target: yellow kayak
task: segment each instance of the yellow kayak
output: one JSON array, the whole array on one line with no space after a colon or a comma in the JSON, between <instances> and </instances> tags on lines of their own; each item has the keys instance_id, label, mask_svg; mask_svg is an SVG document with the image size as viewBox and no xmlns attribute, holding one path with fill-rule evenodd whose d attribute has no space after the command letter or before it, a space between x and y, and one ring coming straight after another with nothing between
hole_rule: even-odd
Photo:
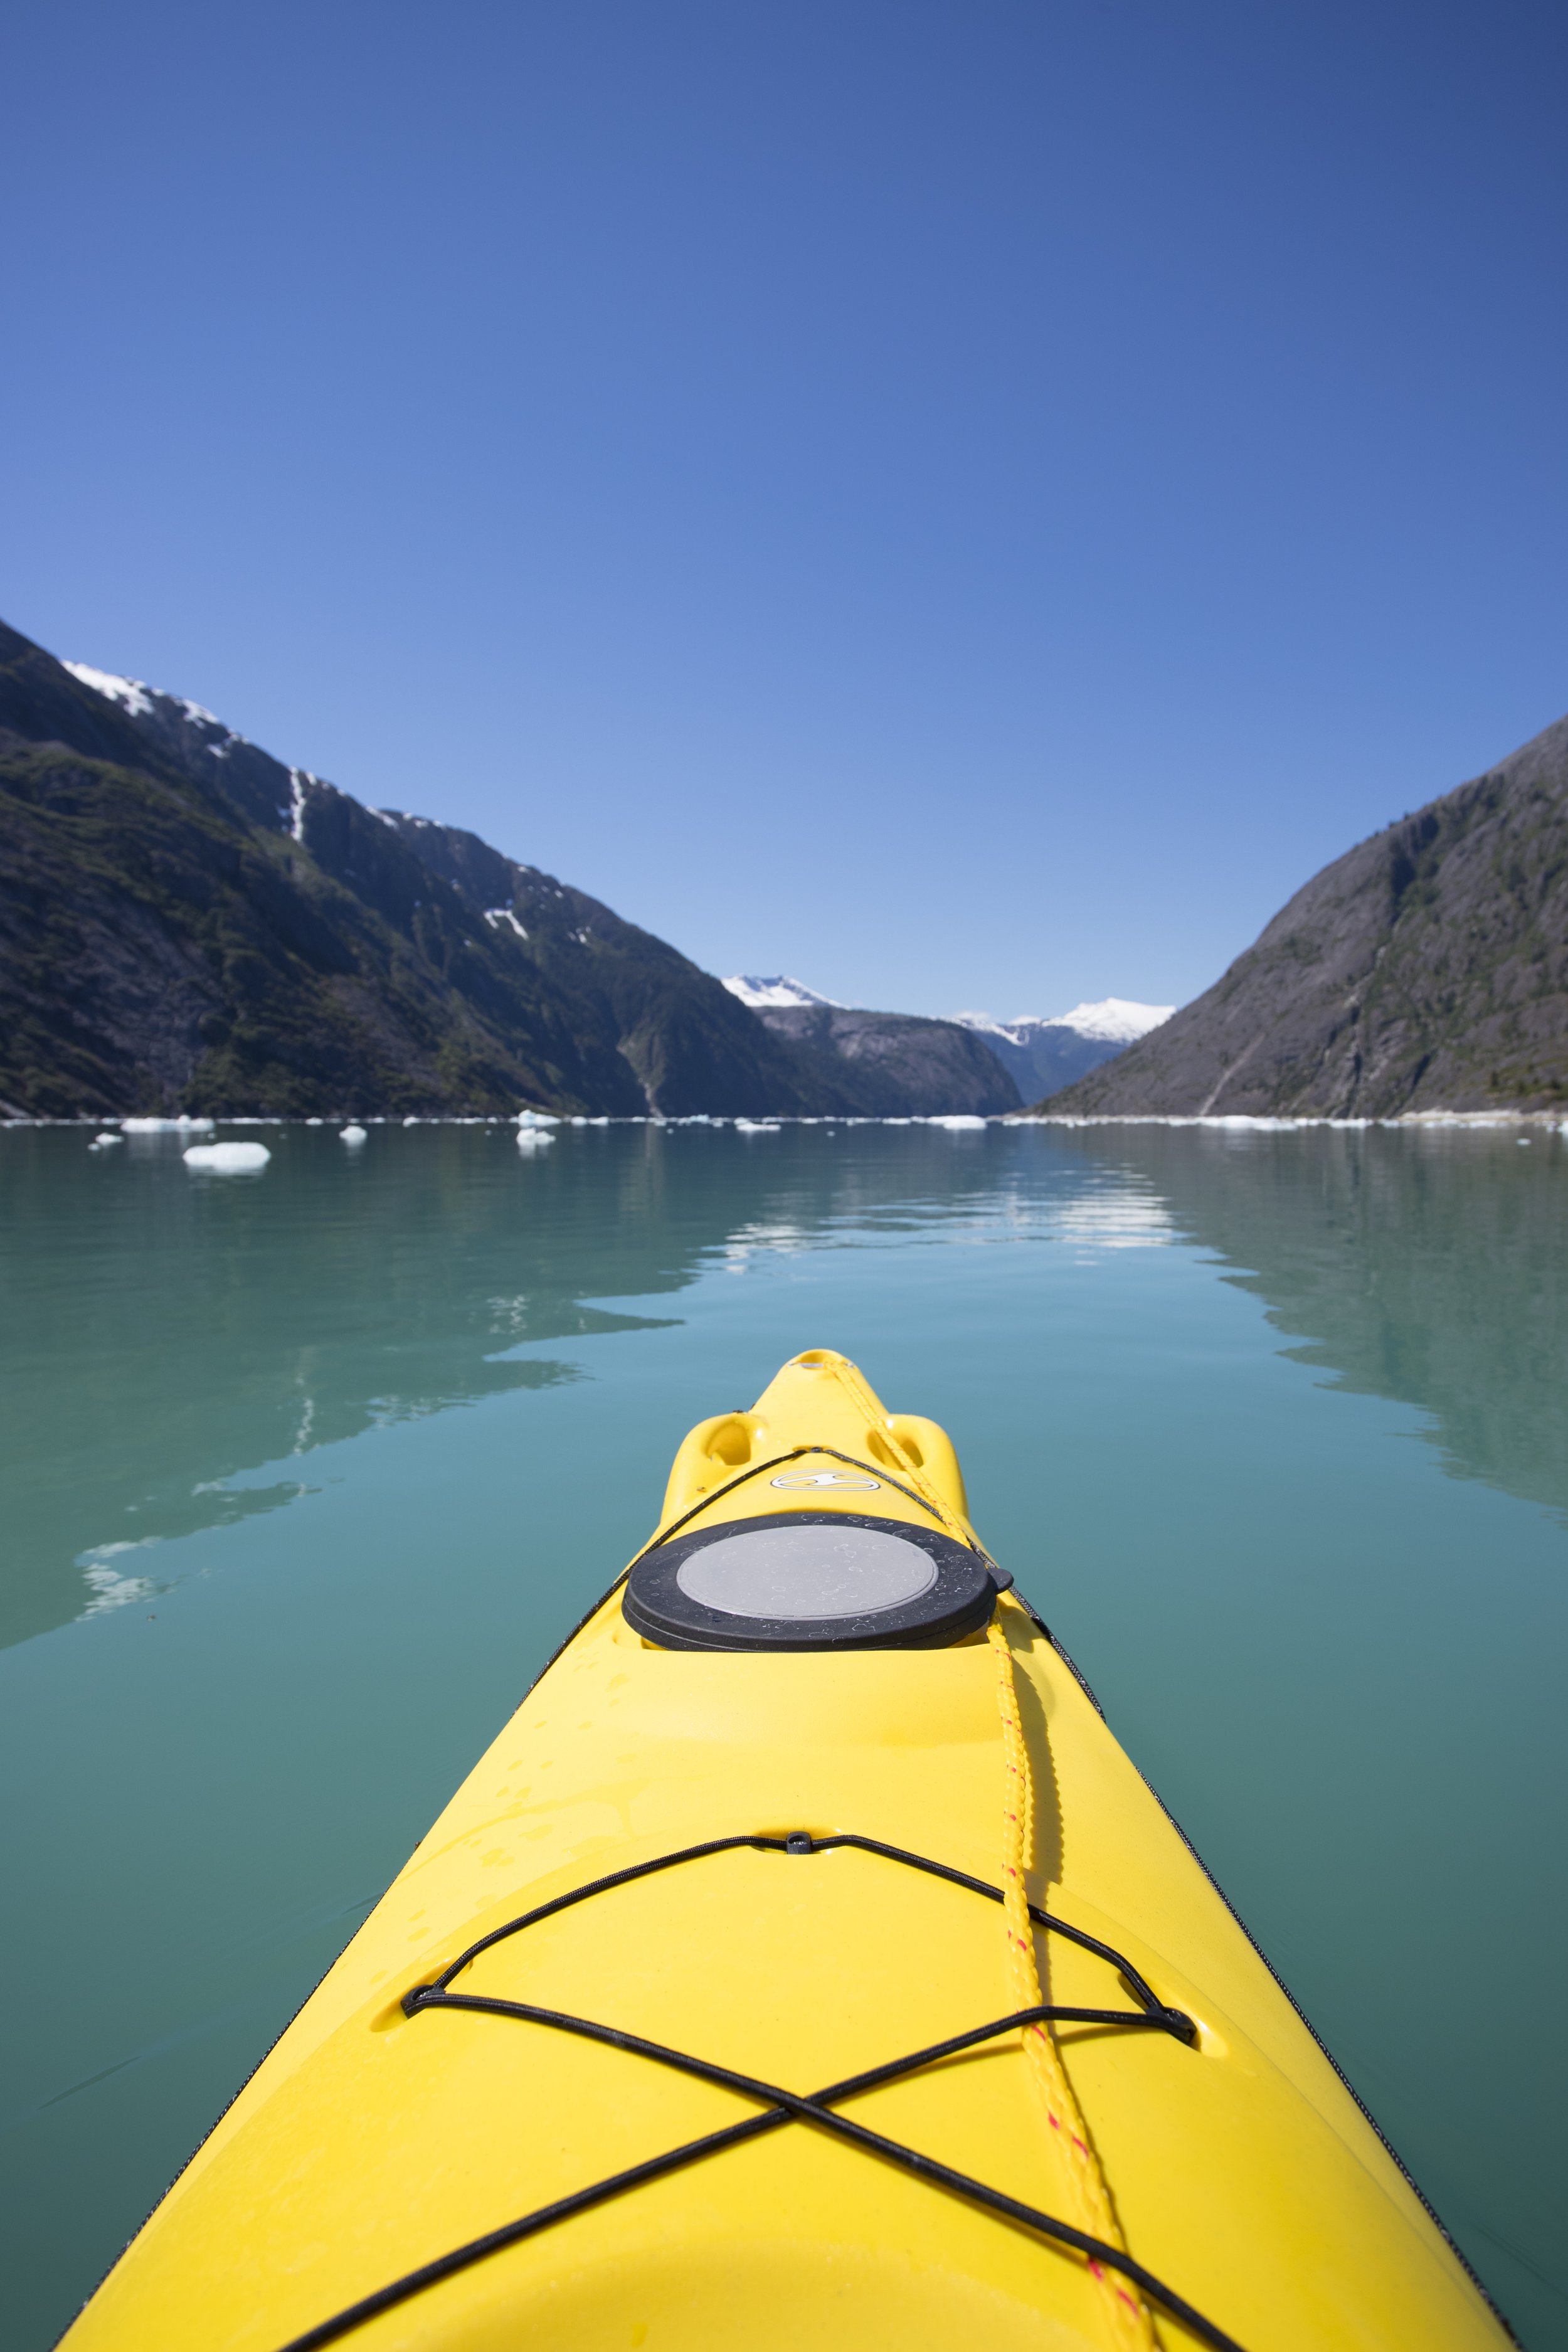
<instances>
[{"instance_id":1,"label":"yellow kayak","mask_svg":"<svg viewBox=\"0 0 1568 2352\"><path fill-rule=\"evenodd\" d=\"M67 2335L68 2352L799 2352L800 2347L1049 2352L1200 2345L1257 2352L1498 2352L1506 2336L1439 2227L1104 1721L1075 1669L976 1538L952 1444L931 1422L889 1413L844 1357L813 1350L787 1363L752 1410L700 1423L678 1452L658 1534L560 1653Z\"/></svg>"}]
</instances>

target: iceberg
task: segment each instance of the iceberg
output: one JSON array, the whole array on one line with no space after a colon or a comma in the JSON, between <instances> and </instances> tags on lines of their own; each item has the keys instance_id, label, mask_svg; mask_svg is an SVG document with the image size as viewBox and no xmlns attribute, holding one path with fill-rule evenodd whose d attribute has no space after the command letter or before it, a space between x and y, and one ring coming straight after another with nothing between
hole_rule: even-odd
<instances>
[{"instance_id":1,"label":"iceberg","mask_svg":"<svg viewBox=\"0 0 1568 2352\"><path fill-rule=\"evenodd\" d=\"M193 1171L226 1174L259 1172L269 1161L271 1155L267 1146L252 1142L221 1142L189 1147L183 1155L185 1165Z\"/></svg>"}]
</instances>

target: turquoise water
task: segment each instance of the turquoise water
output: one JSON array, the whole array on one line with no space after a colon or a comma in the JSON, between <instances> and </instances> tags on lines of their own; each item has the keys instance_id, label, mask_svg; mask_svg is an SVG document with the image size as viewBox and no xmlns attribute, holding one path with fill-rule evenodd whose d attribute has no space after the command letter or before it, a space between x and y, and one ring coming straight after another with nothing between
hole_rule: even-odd
<instances>
[{"instance_id":1,"label":"turquoise water","mask_svg":"<svg viewBox=\"0 0 1568 2352\"><path fill-rule=\"evenodd\" d=\"M483 1126L376 1129L356 1156L326 1129L266 1129L273 1161L258 1178L192 1177L166 1136L90 1155L79 1130L0 1132L0 1378L5 1382L0 1695L6 2047L0 2151L7 2346L47 2346L380 1892L559 1640L647 1532L676 1442L698 1417L751 1402L785 1356L815 1344L851 1352L893 1409L933 1414L956 1436L981 1530L1079 1659L1123 1741L1174 1811L1533 2352L1568 2344L1561 2116L1568 2078L1562 2001L1568 1480L1568 1142L1483 1133L786 1127L775 1134L630 1126L564 1131L533 1157Z\"/></svg>"}]
</instances>

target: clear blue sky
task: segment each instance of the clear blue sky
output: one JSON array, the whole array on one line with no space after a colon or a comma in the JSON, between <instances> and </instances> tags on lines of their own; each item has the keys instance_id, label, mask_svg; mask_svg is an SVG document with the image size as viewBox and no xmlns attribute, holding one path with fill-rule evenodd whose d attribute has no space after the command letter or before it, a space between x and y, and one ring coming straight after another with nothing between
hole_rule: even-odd
<instances>
[{"instance_id":1,"label":"clear blue sky","mask_svg":"<svg viewBox=\"0 0 1568 2352\"><path fill-rule=\"evenodd\" d=\"M4 37L6 359L1 373L0 614L56 651L192 695L268 748L374 801L459 822L600 896L717 971L786 969L845 1000L917 1010L1053 1011L1105 993L1183 1001L1206 984L1311 870L1382 824L1485 766L1568 709L1568 8L1552 0L516 0L498 5L273 0L13 0Z\"/></svg>"}]
</instances>

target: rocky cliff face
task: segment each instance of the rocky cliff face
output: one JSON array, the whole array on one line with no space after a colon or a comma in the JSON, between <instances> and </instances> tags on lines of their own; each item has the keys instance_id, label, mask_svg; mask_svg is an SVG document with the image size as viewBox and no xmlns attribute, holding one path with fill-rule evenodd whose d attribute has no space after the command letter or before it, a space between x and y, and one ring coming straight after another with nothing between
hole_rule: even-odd
<instances>
[{"instance_id":1,"label":"rocky cliff face","mask_svg":"<svg viewBox=\"0 0 1568 2352\"><path fill-rule=\"evenodd\" d=\"M1568 1108L1568 719L1562 719L1492 770L1361 845L1314 877L1212 988L1142 1042L1039 1107L1083 1116L1226 1114L1388 1117L1419 1109Z\"/></svg>"},{"instance_id":2,"label":"rocky cliff face","mask_svg":"<svg viewBox=\"0 0 1568 2352\"><path fill-rule=\"evenodd\" d=\"M160 1113L508 1112L527 1102L563 1111L763 1113L851 1108L841 1089L825 1088L717 981L608 909L455 830L374 812L309 772L282 764L192 703L57 660L16 633L0 627L0 1108L11 1115Z\"/></svg>"}]
</instances>

